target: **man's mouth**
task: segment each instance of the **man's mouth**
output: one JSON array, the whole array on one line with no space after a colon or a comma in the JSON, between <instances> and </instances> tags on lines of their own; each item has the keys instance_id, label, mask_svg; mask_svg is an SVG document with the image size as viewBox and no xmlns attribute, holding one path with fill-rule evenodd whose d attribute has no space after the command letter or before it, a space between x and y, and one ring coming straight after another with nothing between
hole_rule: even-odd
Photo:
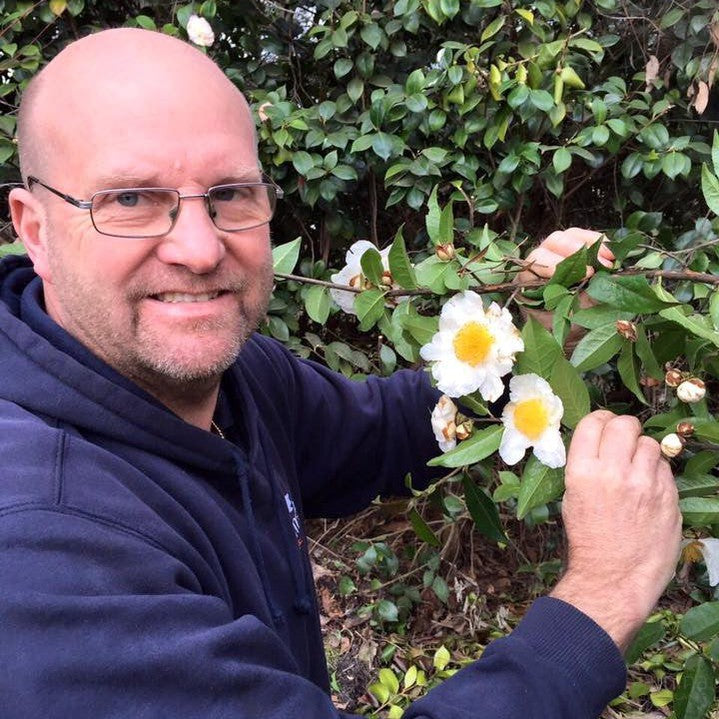
<instances>
[{"instance_id":1,"label":"man's mouth","mask_svg":"<svg viewBox=\"0 0 719 719\"><path fill-rule=\"evenodd\" d=\"M167 303L195 303L211 301L224 294L223 290L199 294L195 294L174 292L162 293L150 296L155 300Z\"/></svg>"}]
</instances>

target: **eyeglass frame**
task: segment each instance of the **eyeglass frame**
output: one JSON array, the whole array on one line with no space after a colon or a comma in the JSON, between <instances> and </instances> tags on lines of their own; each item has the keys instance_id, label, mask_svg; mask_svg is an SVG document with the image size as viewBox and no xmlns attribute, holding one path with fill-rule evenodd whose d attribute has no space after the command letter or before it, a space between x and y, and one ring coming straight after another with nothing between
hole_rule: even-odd
<instances>
[{"instance_id":1,"label":"eyeglass frame","mask_svg":"<svg viewBox=\"0 0 719 719\"><path fill-rule=\"evenodd\" d=\"M165 236L173 230L180 213L180 204L182 200L203 198L211 220L216 228L222 232L241 232L259 227L270 222L273 218L276 205L272 207L272 212L267 220L250 226L234 230L228 230L218 227L215 222L212 210L213 206L210 201L210 191L232 187L265 187L275 193L275 201L282 199L284 195L283 190L273 182L269 181L226 183L210 186L205 193L181 194L176 188L162 187L134 187L100 190L92 194L89 200L80 200L51 186L31 174L27 178L26 189L31 192L33 185L39 185L79 209L88 210L94 229L101 235L126 239L149 239ZM165 232L147 235L127 235L111 233L100 230L96 224L92 209L94 198L99 195L135 191L139 190L148 191L164 191L174 193L177 197L176 212L170 212L171 225Z\"/></svg>"}]
</instances>

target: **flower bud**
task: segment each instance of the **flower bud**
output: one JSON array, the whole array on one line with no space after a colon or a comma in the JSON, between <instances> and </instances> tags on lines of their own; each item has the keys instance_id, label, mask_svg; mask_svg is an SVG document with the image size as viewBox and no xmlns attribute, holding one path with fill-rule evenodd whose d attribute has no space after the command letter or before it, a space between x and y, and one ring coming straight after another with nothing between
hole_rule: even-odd
<instances>
[{"instance_id":1,"label":"flower bud","mask_svg":"<svg viewBox=\"0 0 719 719\"><path fill-rule=\"evenodd\" d=\"M706 394L706 389L705 384L700 378L690 378L680 384L677 388L677 396L682 402L689 403L696 403L702 400Z\"/></svg>"},{"instance_id":2,"label":"flower bud","mask_svg":"<svg viewBox=\"0 0 719 719\"><path fill-rule=\"evenodd\" d=\"M663 438L660 445L662 454L666 457L671 458L678 456L682 453L684 446L684 441L677 433L670 433Z\"/></svg>"},{"instance_id":3,"label":"flower bud","mask_svg":"<svg viewBox=\"0 0 719 719\"><path fill-rule=\"evenodd\" d=\"M684 438L688 438L694 434L695 429L694 425L690 422L685 421L677 424L676 432L680 437Z\"/></svg>"},{"instance_id":4,"label":"flower bud","mask_svg":"<svg viewBox=\"0 0 719 719\"><path fill-rule=\"evenodd\" d=\"M632 342L636 342L637 338L637 332L636 325L632 322L624 320L618 320L616 323L617 332L626 339Z\"/></svg>"},{"instance_id":5,"label":"flower bud","mask_svg":"<svg viewBox=\"0 0 719 719\"><path fill-rule=\"evenodd\" d=\"M672 387L678 387L682 383L683 377L681 372L675 369L669 369L665 375L665 382L667 386Z\"/></svg>"},{"instance_id":6,"label":"flower bud","mask_svg":"<svg viewBox=\"0 0 719 719\"><path fill-rule=\"evenodd\" d=\"M390 271L386 270L383 273L380 281L382 285L388 287L392 287L393 279L392 275Z\"/></svg>"},{"instance_id":7,"label":"flower bud","mask_svg":"<svg viewBox=\"0 0 719 719\"><path fill-rule=\"evenodd\" d=\"M192 14L187 23L186 30L190 41L198 46L207 47L211 46L214 42L215 36L211 26L205 18Z\"/></svg>"},{"instance_id":8,"label":"flower bud","mask_svg":"<svg viewBox=\"0 0 719 719\"><path fill-rule=\"evenodd\" d=\"M435 251L438 258L445 262L452 260L455 256L455 247L451 242L446 244L441 244L437 246Z\"/></svg>"},{"instance_id":9,"label":"flower bud","mask_svg":"<svg viewBox=\"0 0 719 719\"><path fill-rule=\"evenodd\" d=\"M472 434L473 424L472 420L468 419L457 426L455 434L457 439L461 441L465 440Z\"/></svg>"}]
</instances>

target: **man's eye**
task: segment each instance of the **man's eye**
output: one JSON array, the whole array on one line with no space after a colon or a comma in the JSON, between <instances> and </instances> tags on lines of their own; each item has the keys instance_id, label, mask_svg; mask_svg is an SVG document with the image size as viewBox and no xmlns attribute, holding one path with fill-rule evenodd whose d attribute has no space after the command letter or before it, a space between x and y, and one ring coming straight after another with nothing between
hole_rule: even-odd
<instances>
[{"instance_id":1,"label":"man's eye","mask_svg":"<svg viewBox=\"0 0 719 719\"><path fill-rule=\"evenodd\" d=\"M138 204L139 200L139 193L135 192L125 192L116 195L116 200L121 206L126 207L134 207Z\"/></svg>"},{"instance_id":2,"label":"man's eye","mask_svg":"<svg viewBox=\"0 0 719 719\"><path fill-rule=\"evenodd\" d=\"M221 188L223 189L218 189L213 192L213 200L221 202L231 201L235 199L239 196L238 189L236 188Z\"/></svg>"}]
</instances>

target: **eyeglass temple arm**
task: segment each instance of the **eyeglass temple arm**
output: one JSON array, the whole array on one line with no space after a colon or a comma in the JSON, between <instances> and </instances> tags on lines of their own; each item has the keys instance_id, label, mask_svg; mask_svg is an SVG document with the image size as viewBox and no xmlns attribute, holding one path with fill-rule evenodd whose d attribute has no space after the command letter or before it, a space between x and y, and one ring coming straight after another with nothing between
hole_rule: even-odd
<instances>
[{"instance_id":1,"label":"eyeglass temple arm","mask_svg":"<svg viewBox=\"0 0 719 719\"><path fill-rule=\"evenodd\" d=\"M89 209L92 205L92 201L87 201L79 200L52 187L44 183L34 176L28 176L27 180L28 190L32 189L33 184L38 184L57 196L77 207L83 209Z\"/></svg>"}]
</instances>

